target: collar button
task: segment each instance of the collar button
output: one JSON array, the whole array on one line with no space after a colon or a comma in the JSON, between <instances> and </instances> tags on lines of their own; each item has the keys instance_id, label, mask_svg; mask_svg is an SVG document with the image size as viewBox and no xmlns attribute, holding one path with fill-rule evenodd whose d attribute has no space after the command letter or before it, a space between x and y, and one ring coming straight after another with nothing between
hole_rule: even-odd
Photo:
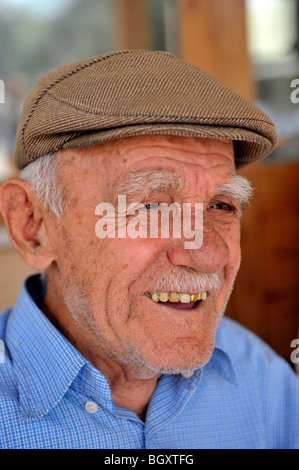
<instances>
[{"instance_id":1,"label":"collar button","mask_svg":"<svg viewBox=\"0 0 299 470\"><path fill-rule=\"evenodd\" d=\"M98 407L97 403L96 403L92 401L87 401L84 406L86 411L91 414L96 413L98 411Z\"/></svg>"}]
</instances>

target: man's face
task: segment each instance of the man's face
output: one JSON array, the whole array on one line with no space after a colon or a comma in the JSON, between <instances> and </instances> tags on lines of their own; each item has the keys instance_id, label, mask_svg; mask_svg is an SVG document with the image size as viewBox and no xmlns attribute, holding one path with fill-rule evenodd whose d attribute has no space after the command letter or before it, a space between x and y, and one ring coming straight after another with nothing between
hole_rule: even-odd
<instances>
[{"instance_id":1,"label":"man's face","mask_svg":"<svg viewBox=\"0 0 299 470\"><path fill-rule=\"evenodd\" d=\"M70 335L83 350L90 348L108 356L124 367L133 368L136 376L146 378L162 372L176 372L199 367L207 362L212 354L215 331L229 297L240 262L239 234L240 230L241 203L232 191L224 191L223 188L235 173L233 147L231 142L180 137L147 136L138 138L133 137L113 144L60 152L63 163L60 177L66 190L68 210L61 219L57 219L51 233L56 245L55 261L50 268L46 303L51 310L51 299L59 299L59 316L73 314L64 324ZM203 203L203 245L196 249L185 249L185 239L171 238L118 238L116 225L116 238L99 239L96 235L95 227L99 217L95 215L95 208L101 201L117 205L118 196L127 192L127 203L137 202L145 204L147 210L155 203ZM188 294L208 293L206 299L195 303L155 302L148 294L162 291L170 293L176 291ZM211 276L214 282L218 276L218 284L208 282ZM129 224L130 215L125 220Z\"/></svg>"}]
</instances>

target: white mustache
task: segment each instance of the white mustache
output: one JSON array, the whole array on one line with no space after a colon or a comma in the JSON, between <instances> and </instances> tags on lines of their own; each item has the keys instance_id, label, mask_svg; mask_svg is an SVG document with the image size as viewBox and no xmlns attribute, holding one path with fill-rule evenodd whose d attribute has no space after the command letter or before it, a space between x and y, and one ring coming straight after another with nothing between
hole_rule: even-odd
<instances>
[{"instance_id":1,"label":"white mustache","mask_svg":"<svg viewBox=\"0 0 299 470\"><path fill-rule=\"evenodd\" d=\"M156 291L158 292L165 291L198 293L207 291L210 292L217 289L221 286L221 279L217 273L194 273L187 271L183 271L179 273L173 273L163 274L163 278L157 281L152 291Z\"/></svg>"}]
</instances>

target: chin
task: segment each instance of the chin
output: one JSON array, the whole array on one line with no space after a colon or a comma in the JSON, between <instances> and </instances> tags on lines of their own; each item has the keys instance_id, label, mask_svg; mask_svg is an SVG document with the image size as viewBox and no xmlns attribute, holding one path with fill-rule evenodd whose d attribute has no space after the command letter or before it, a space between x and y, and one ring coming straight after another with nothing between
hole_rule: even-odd
<instances>
[{"instance_id":1,"label":"chin","mask_svg":"<svg viewBox=\"0 0 299 470\"><path fill-rule=\"evenodd\" d=\"M135 374L137 378L144 379L151 378L158 375L167 374L181 374L186 377L191 376L193 372L207 364L213 354L214 346L214 339L207 344L193 345L193 347L172 349L171 351L167 350L158 354L157 353L149 355L145 354L141 356L139 354L139 364L137 368L135 368Z\"/></svg>"}]
</instances>

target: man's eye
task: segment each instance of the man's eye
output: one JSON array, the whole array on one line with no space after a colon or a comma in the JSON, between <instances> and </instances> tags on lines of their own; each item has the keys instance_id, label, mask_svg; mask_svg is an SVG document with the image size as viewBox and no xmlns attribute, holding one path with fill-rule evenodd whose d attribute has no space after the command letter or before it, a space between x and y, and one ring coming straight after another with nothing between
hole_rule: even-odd
<instances>
[{"instance_id":1,"label":"man's eye","mask_svg":"<svg viewBox=\"0 0 299 470\"><path fill-rule=\"evenodd\" d=\"M138 211L145 211L155 209L155 210L159 208L159 203L152 203L144 204L136 203L132 203L127 209L127 216L134 215L136 215Z\"/></svg>"},{"instance_id":2,"label":"man's eye","mask_svg":"<svg viewBox=\"0 0 299 470\"><path fill-rule=\"evenodd\" d=\"M211 206L212 209L214 209L226 212L234 212L234 207L233 207L228 204L220 202L216 202L218 203L213 203Z\"/></svg>"},{"instance_id":3,"label":"man's eye","mask_svg":"<svg viewBox=\"0 0 299 470\"><path fill-rule=\"evenodd\" d=\"M148 203L150 204L145 204L145 209L149 210L150 209L155 209L159 208L159 203Z\"/></svg>"}]
</instances>

